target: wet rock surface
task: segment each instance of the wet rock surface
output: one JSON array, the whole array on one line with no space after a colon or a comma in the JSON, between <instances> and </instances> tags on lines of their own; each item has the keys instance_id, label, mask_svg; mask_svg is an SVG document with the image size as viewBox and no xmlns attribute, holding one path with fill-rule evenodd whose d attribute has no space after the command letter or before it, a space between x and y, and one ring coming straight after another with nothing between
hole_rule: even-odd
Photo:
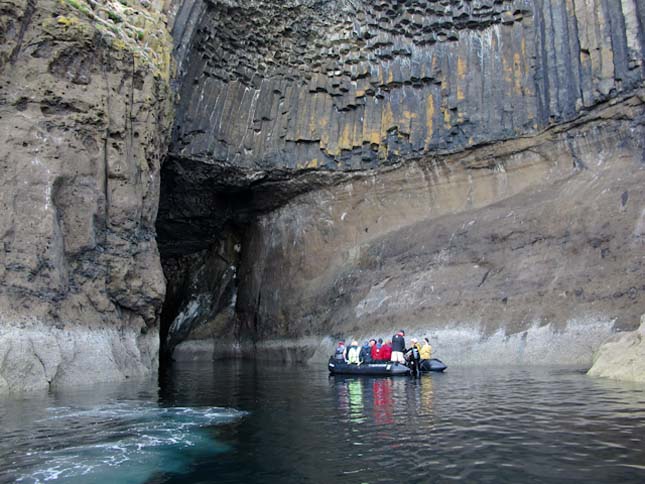
<instances>
[{"instance_id":1,"label":"wet rock surface","mask_svg":"<svg viewBox=\"0 0 645 484\"><path fill-rule=\"evenodd\" d=\"M0 391L32 389L92 381L115 380L154 374L158 363L158 319L166 288L154 235L159 193L159 172L172 117L172 105L167 77L171 65L164 65L163 49L150 50L156 41L171 43L158 10L128 12L122 3L118 22L107 15L104 2L89 10L85 2L25 1L0 1L0 86L0 238ZM144 16L150 31L134 29L137 15Z\"/></svg>"}]
</instances>

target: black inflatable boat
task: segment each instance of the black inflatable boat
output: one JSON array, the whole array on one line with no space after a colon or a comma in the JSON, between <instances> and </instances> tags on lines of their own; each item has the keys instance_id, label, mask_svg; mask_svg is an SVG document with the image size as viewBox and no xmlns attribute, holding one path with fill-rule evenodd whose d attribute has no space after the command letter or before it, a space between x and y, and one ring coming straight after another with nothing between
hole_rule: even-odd
<instances>
[{"instance_id":1,"label":"black inflatable boat","mask_svg":"<svg viewBox=\"0 0 645 484\"><path fill-rule=\"evenodd\" d=\"M382 376L401 376L410 375L410 367L399 363L393 362L366 363L358 365L354 364L349 364L341 360L337 360L332 357L328 363L329 372L333 375L359 375ZM436 358L429 360L424 360L421 365L421 372L435 371L442 372L447 368L445 364Z\"/></svg>"},{"instance_id":2,"label":"black inflatable boat","mask_svg":"<svg viewBox=\"0 0 645 484\"><path fill-rule=\"evenodd\" d=\"M441 360L435 358L427 360L422 360L420 366L421 372L428 372L432 371L439 372L443 372L447 367Z\"/></svg>"}]
</instances>

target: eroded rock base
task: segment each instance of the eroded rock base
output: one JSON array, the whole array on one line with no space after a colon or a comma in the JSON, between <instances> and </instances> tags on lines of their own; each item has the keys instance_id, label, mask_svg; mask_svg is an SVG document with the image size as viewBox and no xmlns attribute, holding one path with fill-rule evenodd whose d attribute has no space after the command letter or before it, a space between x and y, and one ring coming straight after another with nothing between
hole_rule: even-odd
<instances>
[{"instance_id":1,"label":"eroded rock base","mask_svg":"<svg viewBox=\"0 0 645 484\"><path fill-rule=\"evenodd\" d=\"M118 328L81 326L77 325L58 328L38 322L3 322L0 331L0 393L42 390L62 386L75 386L91 383L117 381L155 376L158 367L159 337L158 331L144 326L128 325Z\"/></svg>"},{"instance_id":2,"label":"eroded rock base","mask_svg":"<svg viewBox=\"0 0 645 484\"><path fill-rule=\"evenodd\" d=\"M594 356L594 363L587 375L636 382L645 382L645 313L641 318L640 327L635 331L618 334L613 336L600 347Z\"/></svg>"}]
</instances>

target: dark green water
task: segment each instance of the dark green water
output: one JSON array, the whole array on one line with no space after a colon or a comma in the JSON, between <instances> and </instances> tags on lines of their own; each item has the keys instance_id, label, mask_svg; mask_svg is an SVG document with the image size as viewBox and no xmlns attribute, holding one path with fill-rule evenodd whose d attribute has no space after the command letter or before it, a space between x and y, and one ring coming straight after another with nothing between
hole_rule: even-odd
<instances>
[{"instance_id":1,"label":"dark green water","mask_svg":"<svg viewBox=\"0 0 645 484\"><path fill-rule=\"evenodd\" d=\"M444 374L424 375L420 380L406 379L329 377L325 367L309 368L220 361L212 364L178 365L164 373L158 386L156 382L97 386L80 390L60 392L37 398L0 400L0 482L142 483L438 483L449 482L536 483L579 482L583 483L645 482L645 387L589 378L579 372L567 369L450 369Z\"/></svg>"}]
</instances>

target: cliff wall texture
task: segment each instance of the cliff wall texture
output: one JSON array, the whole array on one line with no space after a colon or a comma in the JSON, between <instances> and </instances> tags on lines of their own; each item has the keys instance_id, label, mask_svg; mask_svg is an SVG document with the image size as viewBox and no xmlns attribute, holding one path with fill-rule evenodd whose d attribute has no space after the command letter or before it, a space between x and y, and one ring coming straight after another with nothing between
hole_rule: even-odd
<instances>
[{"instance_id":1,"label":"cliff wall texture","mask_svg":"<svg viewBox=\"0 0 645 484\"><path fill-rule=\"evenodd\" d=\"M155 221L158 207L160 162L165 150L173 114L169 87L171 42L160 7L154 3L35 0L1 0L0 7L0 237L0 392L153 375L158 365L158 320L165 288L155 237Z\"/></svg>"}]
</instances>

